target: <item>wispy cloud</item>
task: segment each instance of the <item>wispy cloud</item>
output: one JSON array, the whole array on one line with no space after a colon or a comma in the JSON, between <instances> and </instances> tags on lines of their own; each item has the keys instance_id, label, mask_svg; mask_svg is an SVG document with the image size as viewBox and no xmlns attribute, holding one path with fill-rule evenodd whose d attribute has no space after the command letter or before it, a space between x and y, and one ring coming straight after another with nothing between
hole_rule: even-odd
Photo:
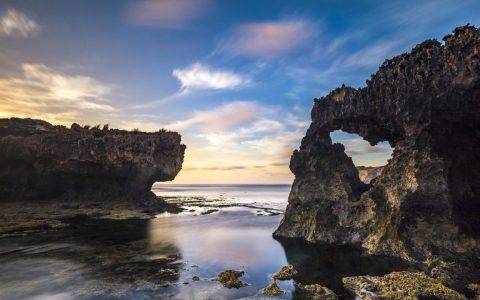
<instances>
[{"instance_id":1,"label":"wispy cloud","mask_svg":"<svg viewBox=\"0 0 480 300\"><path fill-rule=\"evenodd\" d=\"M372 45L359 50L349 55L345 58L341 59L337 64L345 68L350 67L366 67L379 66L385 59L394 54L396 48L401 42L398 40L394 41L381 41L376 43Z\"/></svg>"},{"instance_id":2,"label":"wispy cloud","mask_svg":"<svg viewBox=\"0 0 480 300\"><path fill-rule=\"evenodd\" d=\"M67 124L73 121L84 120L91 120L93 115L101 113L111 113L116 111L105 97L111 92L111 87L89 76L75 75L68 75L41 64L21 64L23 75L19 77L8 77L0 78L0 117L12 117L10 116L43 118L53 122Z\"/></svg>"},{"instance_id":3,"label":"wispy cloud","mask_svg":"<svg viewBox=\"0 0 480 300\"><path fill-rule=\"evenodd\" d=\"M165 28L183 28L196 19L206 14L211 8L212 4L210 0L142 0L140 1L136 1L127 6L126 15L129 22L135 25Z\"/></svg>"},{"instance_id":4,"label":"wispy cloud","mask_svg":"<svg viewBox=\"0 0 480 300\"><path fill-rule=\"evenodd\" d=\"M265 182L288 182L292 176L288 169L288 162L292 152L297 147L306 129L307 122L302 122L300 117L295 116L279 107L264 104L254 101L235 101L205 110L196 112L187 119L165 125L167 129L180 131L183 135L185 142L189 146L184 164L184 168L178 179L181 182L197 182L199 173L206 175L200 179L204 182L234 182L240 180L244 182L254 182L257 178Z\"/></svg>"},{"instance_id":5,"label":"wispy cloud","mask_svg":"<svg viewBox=\"0 0 480 300\"><path fill-rule=\"evenodd\" d=\"M31 36L38 32L39 28L38 24L34 20L30 18L25 14L14 9L8 9L0 18L0 36L21 37L26 38Z\"/></svg>"},{"instance_id":6,"label":"wispy cloud","mask_svg":"<svg viewBox=\"0 0 480 300\"><path fill-rule=\"evenodd\" d=\"M257 113L260 107L259 103L247 101L235 101L220 106L210 110L195 112L190 118L180 121L179 121L166 125L166 128L173 130L183 130L194 127L206 132L218 132L232 128L253 120L257 118Z\"/></svg>"},{"instance_id":7,"label":"wispy cloud","mask_svg":"<svg viewBox=\"0 0 480 300\"><path fill-rule=\"evenodd\" d=\"M175 77L180 81L182 90L192 91L193 90L204 90L211 89L216 90L227 89L231 89L246 85L249 81L238 74L227 70L213 69L199 63L195 63L184 69L174 69L172 73L174 77Z\"/></svg>"},{"instance_id":8,"label":"wispy cloud","mask_svg":"<svg viewBox=\"0 0 480 300\"><path fill-rule=\"evenodd\" d=\"M392 154L393 150L387 142L381 142L374 146L372 146L366 141L359 137L354 138L342 139L336 141L343 144L345 148L345 153L353 159L355 165L378 166L385 165Z\"/></svg>"},{"instance_id":9,"label":"wispy cloud","mask_svg":"<svg viewBox=\"0 0 480 300\"><path fill-rule=\"evenodd\" d=\"M205 171L226 171L239 170L243 170L249 168L246 166L224 166L222 167L189 167L183 168L184 170L191 171L200 171L198 170Z\"/></svg>"},{"instance_id":10,"label":"wispy cloud","mask_svg":"<svg viewBox=\"0 0 480 300\"><path fill-rule=\"evenodd\" d=\"M314 27L311 22L303 20L285 20L259 23L249 23L238 26L234 31L232 40L228 42L228 50L238 55L244 55L254 57L270 57L287 53L299 48L302 48L314 34Z\"/></svg>"}]
</instances>

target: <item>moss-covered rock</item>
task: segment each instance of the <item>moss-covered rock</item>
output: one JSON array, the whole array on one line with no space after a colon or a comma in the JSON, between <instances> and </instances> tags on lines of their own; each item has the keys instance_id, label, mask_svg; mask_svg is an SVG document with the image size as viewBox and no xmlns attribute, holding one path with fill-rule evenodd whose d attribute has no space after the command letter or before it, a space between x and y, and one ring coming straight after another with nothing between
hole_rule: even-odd
<instances>
[{"instance_id":1,"label":"moss-covered rock","mask_svg":"<svg viewBox=\"0 0 480 300\"><path fill-rule=\"evenodd\" d=\"M363 299L389 299L393 300L416 299L466 299L465 296L445 286L439 281L428 276L421 272L404 272L393 272L382 277L366 276L346 277L342 279L344 286L350 293Z\"/></svg>"},{"instance_id":2,"label":"moss-covered rock","mask_svg":"<svg viewBox=\"0 0 480 300\"><path fill-rule=\"evenodd\" d=\"M244 271L240 271L232 270L229 269L222 272L218 274L217 279L220 282L226 287L229 288L240 288L246 285L246 284L242 282L239 278L243 276L244 275Z\"/></svg>"},{"instance_id":3,"label":"moss-covered rock","mask_svg":"<svg viewBox=\"0 0 480 300\"><path fill-rule=\"evenodd\" d=\"M281 289L278 286L275 280L271 283L271 284L263 289L263 294L267 296L280 296L284 294L285 292Z\"/></svg>"},{"instance_id":4,"label":"moss-covered rock","mask_svg":"<svg viewBox=\"0 0 480 300\"><path fill-rule=\"evenodd\" d=\"M283 266L280 271L273 276L274 279L279 280L288 280L292 279L295 274L297 273L292 265L287 265L289 266Z\"/></svg>"},{"instance_id":5,"label":"moss-covered rock","mask_svg":"<svg viewBox=\"0 0 480 300\"><path fill-rule=\"evenodd\" d=\"M334 292L327 288L321 285L317 284L303 285L299 283L295 283L295 290L294 299L299 300L308 300L306 299L313 300L337 300L338 298Z\"/></svg>"}]
</instances>

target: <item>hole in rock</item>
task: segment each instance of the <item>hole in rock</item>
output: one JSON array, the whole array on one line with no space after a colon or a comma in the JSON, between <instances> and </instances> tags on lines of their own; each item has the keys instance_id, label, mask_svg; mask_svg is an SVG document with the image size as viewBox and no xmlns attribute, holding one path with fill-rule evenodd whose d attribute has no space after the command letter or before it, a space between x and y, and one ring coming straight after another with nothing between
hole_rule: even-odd
<instances>
[{"instance_id":1,"label":"hole in rock","mask_svg":"<svg viewBox=\"0 0 480 300\"><path fill-rule=\"evenodd\" d=\"M392 157L393 149L387 141L381 142L373 146L359 135L345 132L340 130L337 130L329 133L333 143L340 143L344 145L346 154L352 158L354 164L359 171L360 180L366 183L371 183L372 180L380 175L382 168L387 164L388 160Z\"/></svg>"}]
</instances>

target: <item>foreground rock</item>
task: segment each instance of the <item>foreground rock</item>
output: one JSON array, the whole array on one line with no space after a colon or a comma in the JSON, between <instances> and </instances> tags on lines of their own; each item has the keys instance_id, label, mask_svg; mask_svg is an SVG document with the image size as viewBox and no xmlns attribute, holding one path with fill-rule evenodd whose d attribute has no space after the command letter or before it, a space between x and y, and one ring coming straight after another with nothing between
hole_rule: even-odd
<instances>
[{"instance_id":1,"label":"foreground rock","mask_svg":"<svg viewBox=\"0 0 480 300\"><path fill-rule=\"evenodd\" d=\"M300 147L291 157L290 168L295 175L286 213L274 235L279 237L302 238L308 241L350 245L360 247L371 253L392 255L415 261L427 261L438 257L445 262L442 272L429 273L435 277L440 276L451 284L462 276L463 284L480 281L478 260L480 248L480 115L480 31L471 25L455 29L454 33L444 38L445 46L435 40L428 40L416 46L412 51L386 61L367 83L366 87L358 89L342 86L321 99L316 99L312 112L312 122ZM333 144L329 134L338 129L358 134L373 145L387 140L394 149L393 156L371 185L362 182L351 158L347 156L343 144Z\"/></svg>"},{"instance_id":2,"label":"foreground rock","mask_svg":"<svg viewBox=\"0 0 480 300\"><path fill-rule=\"evenodd\" d=\"M172 180L181 169L184 155L185 146L181 144L181 137L178 133L162 131L151 133L110 129L106 126L101 130L99 126L91 128L73 124L70 129L63 126L54 126L44 121L38 120L10 118L12 119L0 119L0 198L2 202L28 200L48 200L61 197L90 199L94 197L104 200L115 200L119 197L139 199L151 195L151 187L154 182Z\"/></svg>"},{"instance_id":3,"label":"foreground rock","mask_svg":"<svg viewBox=\"0 0 480 300\"><path fill-rule=\"evenodd\" d=\"M267 296L280 296L284 294L285 292L281 289L278 286L275 280L271 283L271 284L263 289L263 294Z\"/></svg>"},{"instance_id":4,"label":"foreground rock","mask_svg":"<svg viewBox=\"0 0 480 300\"><path fill-rule=\"evenodd\" d=\"M292 265L288 265L281 268L281 270L273 276L274 279L279 280L288 280L292 279L295 274L297 273Z\"/></svg>"},{"instance_id":5,"label":"foreground rock","mask_svg":"<svg viewBox=\"0 0 480 300\"><path fill-rule=\"evenodd\" d=\"M334 292L327 288L319 284L315 284L303 285L299 283L295 283L295 292L294 299L305 300L309 299L310 300L337 300L338 298Z\"/></svg>"},{"instance_id":6,"label":"foreground rock","mask_svg":"<svg viewBox=\"0 0 480 300\"><path fill-rule=\"evenodd\" d=\"M244 275L244 271L229 270L226 270L217 275L217 280L224 286L228 288L240 288L246 285L239 278L243 276Z\"/></svg>"},{"instance_id":7,"label":"foreground rock","mask_svg":"<svg viewBox=\"0 0 480 300\"><path fill-rule=\"evenodd\" d=\"M451 289L446 287L440 282L429 277L422 273L400 272L395 272L381 277L366 276L348 277L343 279L344 285L352 294L366 300L371 299L387 299L391 300L416 299L467 299L463 295Z\"/></svg>"}]
</instances>

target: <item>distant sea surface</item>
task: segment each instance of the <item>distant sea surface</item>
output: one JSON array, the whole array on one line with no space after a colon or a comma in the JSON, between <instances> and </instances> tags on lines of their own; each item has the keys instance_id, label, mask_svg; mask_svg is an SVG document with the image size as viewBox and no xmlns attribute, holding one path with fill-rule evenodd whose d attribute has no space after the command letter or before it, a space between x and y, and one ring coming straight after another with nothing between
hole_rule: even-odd
<instances>
[{"instance_id":1,"label":"distant sea surface","mask_svg":"<svg viewBox=\"0 0 480 300\"><path fill-rule=\"evenodd\" d=\"M287 184L165 184L155 183L152 190L155 194L162 197L178 197L191 200L200 199L205 200L213 206L217 204L225 206L231 205L257 207L267 209L272 209L279 212L284 212L286 207L289 193L291 185Z\"/></svg>"}]
</instances>

